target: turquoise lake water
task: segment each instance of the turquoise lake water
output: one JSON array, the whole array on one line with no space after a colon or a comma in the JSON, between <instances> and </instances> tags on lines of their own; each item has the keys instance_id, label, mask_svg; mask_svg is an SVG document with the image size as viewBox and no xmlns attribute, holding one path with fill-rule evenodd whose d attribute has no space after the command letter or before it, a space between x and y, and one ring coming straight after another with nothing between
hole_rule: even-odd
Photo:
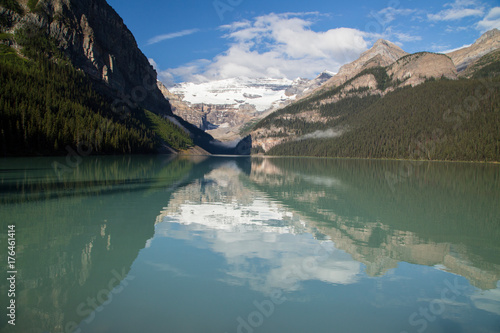
<instances>
[{"instance_id":1,"label":"turquoise lake water","mask_svg":"<svg viewBox=\"0 0 500 333\"><path fill-rule=\"evenodd\" d=\"M335 332L500 332L500 165L330 159L197 157L173 158L166 156L130 156L124 157L86 157L75 160L48 157L0 159L0 261L3 267L0 288L3 311L0 322L1 332ZM16 326L8 325L7 237L9 225L16 225Z\"/></svg>"}]
</instances>

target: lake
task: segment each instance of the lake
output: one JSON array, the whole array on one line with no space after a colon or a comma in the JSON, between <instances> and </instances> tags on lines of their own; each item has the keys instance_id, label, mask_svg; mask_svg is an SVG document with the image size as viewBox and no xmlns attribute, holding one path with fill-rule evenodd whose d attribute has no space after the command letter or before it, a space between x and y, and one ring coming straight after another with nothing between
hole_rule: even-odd
<instances>
[{"instance_id":1,"label":"lake","mask_svg":"<svg viewBox=\"0 0 500 333\"><path fill-rule=\"evenodd\" d=\"M53 158L0 158L1 261L2 265L0 332L256 332L500 332L500 165L485 164L288 158L121 156L111 157ZM15 226L15 297L7 297L10 288L7 243L10 224ZM15 326L9 325L8 308L11 299L15 299Z\"/></svg>"}]
</instances>

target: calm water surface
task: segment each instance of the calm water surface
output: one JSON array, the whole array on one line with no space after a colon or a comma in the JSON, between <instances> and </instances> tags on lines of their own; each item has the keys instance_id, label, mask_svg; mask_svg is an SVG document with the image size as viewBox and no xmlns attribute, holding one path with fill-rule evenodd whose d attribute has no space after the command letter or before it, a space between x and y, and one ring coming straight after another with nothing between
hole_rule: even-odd
<instances>
[{"instance_id":1,"label":"calm water surface","mask_svg":"<svg viewBox=\"0 0 500 333\"><path fill-rule=\"evenodd\" d=\"M182 159L136 156L131 157L87 157L70 164L63 158L0 159L0 215L1 309L7 308L7 225L16 224L17 259L16 302L16 326L7 325L6 309L1 311L0 332L314 332L500 332L500 165L425 162L417 166L400 162L355 160L227 158L219 157Z\"/></svg>"}]
</instances>

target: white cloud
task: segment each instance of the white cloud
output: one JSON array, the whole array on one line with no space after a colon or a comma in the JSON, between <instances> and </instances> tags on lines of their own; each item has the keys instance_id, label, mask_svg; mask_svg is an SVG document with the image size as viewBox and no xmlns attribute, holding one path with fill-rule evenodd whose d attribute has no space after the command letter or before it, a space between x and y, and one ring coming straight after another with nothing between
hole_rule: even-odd
<instances>
[{"instance_id":1,"label":"white cloud","mask_svg":"<svg viewBox=\"0 0 500 333\"><path fill-rule=\"evenodd\" d=\"M148 58L148 60L151 66L154 66L152 67L156 70L158 69L158 65L154 59L152 58Z\"/></svg>"},{"instance_id":2,"label":"white cloud","mask_svg":"<svg viewBox=\"0 0 500 333\"><path fill-rule=\"evenodd\" d=\"M463 46L451 49L443 47L439 47L437 46L432 49L435 49L437 53L447 54L458 50L469 47L473 44L465 44Z\"/></svg>"},{"instance_id":3,"label":"white cloud","mask_svg":"<svg viewBox=\"0 0 500 333\"><path fill-rule=\"evenodd\" d=\"M414 35L410 32L403 32L394 30L392 26L389 26L382 34L378 35L378 38L385 39L391 41L395 44L401 47L403 47L404 46L403 42L410 42L421 41L423 37L416 35ZM411 29L416 30L414 27Z\"/></svg>"},{"instance_id":4,"label":"white cloud","mask_svg":"<svg viewBox=\"0 0 500 333\"><path fill-rule=\"evenodd\" d=\"M407 16L413 14L417 12L417 10L413 9L407 9L399 8L387 7L375 13L373 12L369 15L371 16L377 20L379 24L384 25L385 25L395 20L397 16Z\"/></svg>"},{"instance_id":5,"label":"white cloud","mask_svg":"<svg viewBox=\"0 0 500 333\"><path fill-rule=\"evenodd\" d=\"M449 24L445 30L445 31L449 33L454 33L464 31L471 29L471 27L467 26L450 26Z\"/></svg>"},{"instance_id":6,"label":"white cloud","mask_svg":"<svg viewBox=\"0 0 500 333\"><path fill-rule=\"evenodd\" d=\"M399 41L404 42L411 42L423 40L421 36L414 36L410 34L406 33L402 33L394 32L393 34Z\"/></svg>"},{"instance_id":7,"label":"white cloud","mask_svg":"<svg viewBox=\"0 0 500 333\"><path fill-rule=\"evenodd\" d=\"M156 69L158 73L158 79L162 82L168 87L172 86L176 83L178 78L182 78L184 81L191 82L204 82L209 80L200 73L204 72L206 67L212 62L206 59L198 59L176 68L172 68L164 70L157 68Z\"/></svg>"},{"instance_id":8,"label":"white cloud","mask_svg":"<svg viewBox=\"0 0 500 333\"><path fill-rule=\"evenodd\" d=\"M367 40L373 39L372 35L356 29L346 28L338 28L325 31L314 31L310 28L321 14L317 13L294 13L272 14L257 17L250 21L246 20L219 27L227 33L222 37L230 41L228 50L218 55L209 63L203 62L201 67L193 64L174 69L169 69L169 73L186 81L199 81L229 78L239 76L246 76L252 78L265 77L280 78L313 77L323 70L337 71L340 66L355 59L368 48Z\"/></svg>"},{"instance_id":9,"label":"white cloud","mask_svg":"<svg viewBox=\"0 0 500 333\"><path fill-rule=\"evenodd\" d=\"M476 26L480 31L484 32L495 28L500 29L500 7L493 7L489 12L483 19L484 20L479 21Z\"/></svg>"},{"instance_id":10,"label":"white cloud","mask_svg":"<svg viewBox=\"0 0 500 333\"><path fill-rule=\"evenodd\" d=\"M195 33L199 31L199 29L187 29L189 30L184 30L177 32L166 34L156 36L148 40L147 45L150 45L158 43L164 40L180 37L186 36Z\"/></svg>"},{"instance_id":11,"label":"white cloud","mask_svg":"<svg viewBox=\"0 0 500 333\"><path fill-rule=\"evenodd\" d=\"M428 15L429 19L439 21L457 20L470 16L480 16L484 14L483 10L479 9L448 9L450 10L445 10L440 12L437 14L430 14Z\"/></svg>"},{"instance_id":12,"label":"white cloud","mask_svg":"<svg viewBox=\"0 0 500 333\"><path fill-rule=\"evenodd\" d=\"M443 6L451 8L443 10L435 14L428 14L427 16L429 20L434 21L447 21L458 20L462 19L466 17L476 16L480 16L484 15L484 7L479 3L473 0L457 0L453 3L448 3Z\"/></svg>"}]
</instances>

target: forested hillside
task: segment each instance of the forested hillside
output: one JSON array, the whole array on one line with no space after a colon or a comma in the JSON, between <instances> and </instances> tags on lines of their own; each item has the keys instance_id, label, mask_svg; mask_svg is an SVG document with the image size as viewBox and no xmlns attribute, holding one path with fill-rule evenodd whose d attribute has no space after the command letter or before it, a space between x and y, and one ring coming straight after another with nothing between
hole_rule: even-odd
<instances>
[{"instance_id":1,"label":"forested hillside","mask_svg":"<svg viewBox=\"0 0 500 333\"><path fill-rule=\"evenodd\" d=\"M55 41L34 25L27 24L13 34L2 32L0 38L0 155L6 156L17 155L47 155L68 154L67 147L74 149L78 147L94 154L149 153L156 152L165 145L176 150L181 150L192 146L193 142L188 133L166 118L156 115L141 108L113 108L111 98L97 92L94 85L84 72L76 69L69 60L58 48ZM22 13L22 8L13 0L2 0L2 4ZM12 23L2 21L2 30ZM20 52L16 51L14 44L21 47Z\"/></svg>"},{"instance_id":2,"label":"forested hillside","mask_svg":"<svg viewBox=\"0 0 500 333\"><path fill-rule=\"evenodd\" d=\"M370 96L362 98L354 97L335 103L324 105L320 108L321 114L332 120L326 123L318 123L316 128L308 128L308 131L333 127L344 128L345 132L338 138L293 140L277 146L268 152L272 155L286 155L373 158L401 158L439 160L485 161L500 161L500 79L489 80L460 80L456 81L440 80L426 83L414 88L407 87L388 94L382 98Z\"/></svg>"},{"instance_id":3,"label":"forested hillside","mask_svg":"<svg viewBox=\"0 0 500 333\"><path fill-rule=\"evenodd\" d=\"M498 74L498 51L483 57L470 68L466 79L453 80L432 78L417 86L402 87L388 75L386 68L378 67L366 70L339 86L316 94L292 104L270 115L255 125L251 131L258 141L275 143L266 153L271 155L343 157L366 158L390 158L468 161L500 161L500 78ZM372 88L360 86L354 88L351 83L366 77L372 78ZM259 146L253 152L262 152Z\"/></svg>"},{"instance_id":4,"label":"forested hillside","mask_svg":"<svg viewBox=\"0 0 500 333\"><path fill-rule=\"evenodd\" d=\"M143 109L136 109L127 115L113 112L110 102L94 91L91 83L84 74L75 70L69 63L62 61L58 63L42 56L35 60L22 59L8 46L0 45L0 97L1 155L29 155L66 154L66 146L74 147L83 144L94 153L152 153L164 142L175 149L185 149L192 145L192 140L182 129L167 120L155 116L155 121L163 123L162 136L148 125L152 122Z\"/></svg>"}]
</instances>

